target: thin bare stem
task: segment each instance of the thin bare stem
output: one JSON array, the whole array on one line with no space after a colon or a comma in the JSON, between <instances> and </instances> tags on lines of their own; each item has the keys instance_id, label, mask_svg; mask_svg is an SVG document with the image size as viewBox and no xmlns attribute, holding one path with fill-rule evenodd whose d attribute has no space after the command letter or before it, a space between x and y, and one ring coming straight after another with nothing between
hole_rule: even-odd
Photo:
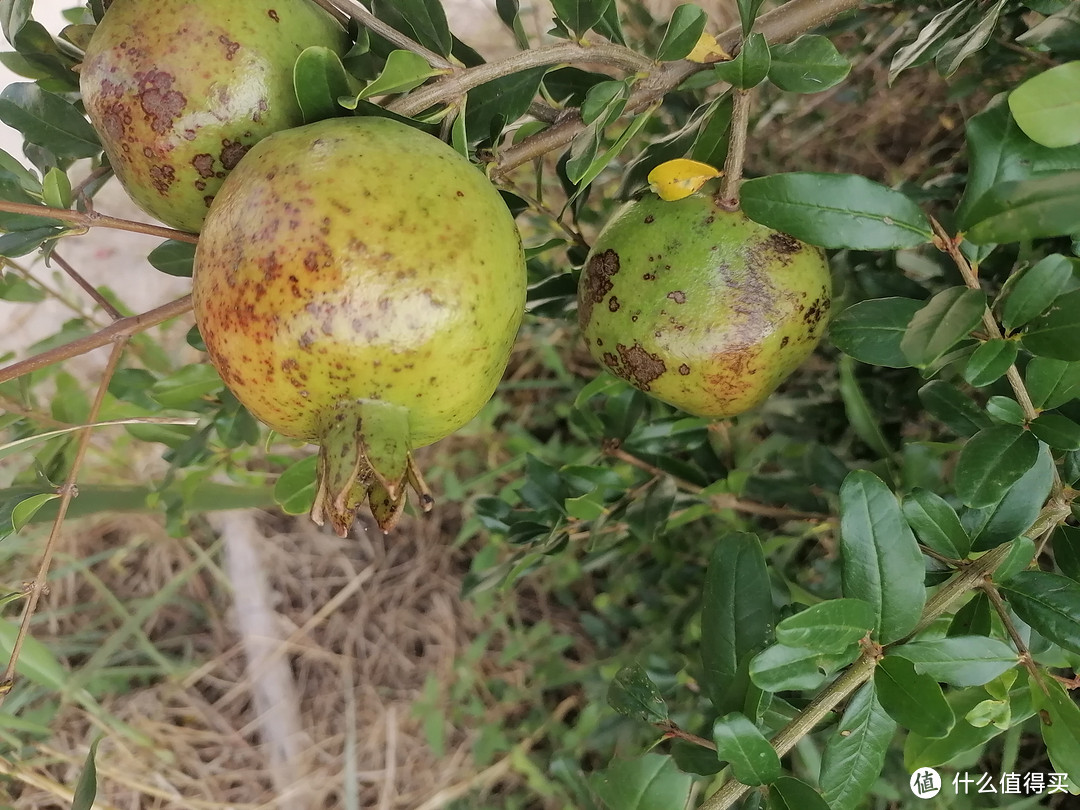
<instances>
[{"instance_id":1,"label":"thin bare stem","mask_svg":"<svg viewBox=\"0 0 1080 810\"><path fill-rule=\"evenodd\" d=\"M733 210L739 206L739 188L741 184L745 157L751 100L751 90L734 89L730 132L729 147L724 166L724 173L719 191L720 201L724 206Z\"/></svg>"},{"instance_id":2,"label":"thin bare stem","mask_svg":"<svg viewBox=\"0 0 1080 810\"><path fill-rule=\"evenodd\" d=\"M122 313L118 310L92 285L83 278L56 250L50 254L50 260L55 261L75 283L79 285L114 321L124 318Z\"/></svg>"},{"instance_id":3,"label":"thin bare stem","mask_svg":"<svg viewBox=\"0 0 1080 810\"><path fill-rule=\"evenodd\" d=\"M1044 694L1049 694L1046 685L1031 656L1030 651L1009 615L1008 608L997 589L989 578L985 578L980 589L986 594L1018 652L1021 663L1028 670L1029 674L1042 690Z\"/></svg>"},{"instance_id":4,"label":"thin bare stem","mask_svg":"<svg viewBox=\"0 0 1080 810\"><path fill-rule=\"evenodd\" d=\"M87 452L92 434L92 430L82 430L80 434L74 459L65 482L61 487L57 513L43 551L37 574L31 586L18 631L13 644L9 661L0 681L0 707L4 701L12 686L18 660L41 596L46 587L48 573L64 520L71 502L77 493L77 479ZM129 337L123 336L116 340L104 371L94 400L87 416L88 423L96 421L111 381Z\"/></svg>"},{"instance_id":5,"label":"thin bare stem","mask_svg":"<svg viewBox=\"0 0 1080 810\"><path fill-rule=\"evenodd\" d=\"M0 369L0 384L64 360L84 354L118 340L125 340L131 336L192 310L191 296L187 295L147 312L119 319L108 326L91 335L54 348Z\"/></svg>"},{"instance_id":6,"label":"thin bare stem","mask_svg":"<svg viewBox=\"0 0 1080 810\"><path fill-rule=\"evenodd\" d=\"M87 228L100 227L115 229L144 234L191 243L197 243L197 235L165 227L108 216L92 212L83 212L37 205L0 200L0 211L23 214L40 217L54 219Z\"/></svg>"},{"instance_id":7,"label":"thin bare stem","mask_svg":"<svg viewBox=\"0 0 1080 810\"><path fill-rule=\"evenodd\" d=\"M664 734L666 738L682 739L695 745L716 751L716 745L714 742L684 730L672 721L668 720L655 724Z\"/></svg>"},{"instance_id":8,"label":"thin bare stem","mask_svg":"<svg viewBox=\"0 0 1080 810\"><path fill-rule=\"evenodd\" d=\"M343 15L356 20L370 30L402 49L414 52L426 59L431 66L440 69L454 69L454 64L380 20L357 0L315 0L341 21Z\"/></svg>"}]
</instances>

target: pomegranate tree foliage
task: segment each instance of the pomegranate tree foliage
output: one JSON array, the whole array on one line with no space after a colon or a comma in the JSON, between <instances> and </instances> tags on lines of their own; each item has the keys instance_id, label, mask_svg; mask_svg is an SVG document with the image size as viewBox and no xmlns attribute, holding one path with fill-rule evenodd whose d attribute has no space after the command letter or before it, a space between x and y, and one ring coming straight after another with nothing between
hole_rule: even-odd
<instances>
[{"instance_id":1,"label":"pomegranate tree foliage","mask_svg":"<svg viewBox=\"0 0 1080 810\"><path fill-rule=\"evenodd\" d=\"M489 730L481 766L542 726L544 743L533 746L529 785L543 785L545 806L647 810L734 805L845 810L903 796L916 768L1069 773L1071 790L1080 787L1080 710L1070 695L1080 658L1080 530L1072 525L1080 459L1080 14L1069 0L906 3L875 7L852 0L797 0L777 6L739 0L737 25L724 33L693 4L657 21L635 1L554 0L555 17L542 43L520 16L518 0L497 0L497 11L520 53L489 62L452 33L438 0L371 1L365 9L343 1L354 45L343 55L311 47L295 61L295 88L306 122L335 116L386 115L441 136L486 169L516 215L526 241L531 286L521 346L536 379L507 380L472 433L500 441L501 470L473 469L463 487L450 457L432 477L444 505L460 496L475 556L465 589L482 601L485 590L533 580L577 619L593 654L574 665L560 661L558 639L520 650L544 678L522 729ZM582 363L573 290L590 239L621 200L646 192L650 169L681 157L748 171L739 198L750 218L829 250L837 292L829 338L809 366L757 410L717 424L689 417ZM77 454L78 423L166 416L173 424L131 424L122 429L161 452L170 469L159 481L104 484L86 467L68 517L119 509L163 509L173 532L205 510L270 504L298 514L310 506L313 463L273 445L207 364L177 367L146 332L124 320L134 349L108 379L98 408L59 363L0 377L5 437L0 456L20 470L0 493L0 536L51 520ZM90 201L109 176L95 132L82 113L75 68L102 10L98 0L68 13L70 26L52 33L33 20L31 0L2 0L0 22L11 49L0 60L24 78L0 92L0 119L26 138L22 156L0 155L0 254L11 259L62 254L64 239L103 222ZM929 151L909 176L890 176L891 187L835 166L772 175L760 147L796 95L829 90L857 94L850 66L883 62L889 68L859 103L886 106L902 72L945 76L953 98L962 99L964 148ZM110 341L77 317L32 350L58 362ZM151 251L150 264L170 275L190 275L194 247L178 236ZM0 297L30 307L44 298L42 288L5 269ZM64 671L44 648L30 645L36 663L23 678L56 686ZM749 142L731 99L746 91L755 96ZM436 707L457 724L476 722L464 706ZM567 695L578 696L577 713L549 715Z\"/></svg>"}]
</instances>

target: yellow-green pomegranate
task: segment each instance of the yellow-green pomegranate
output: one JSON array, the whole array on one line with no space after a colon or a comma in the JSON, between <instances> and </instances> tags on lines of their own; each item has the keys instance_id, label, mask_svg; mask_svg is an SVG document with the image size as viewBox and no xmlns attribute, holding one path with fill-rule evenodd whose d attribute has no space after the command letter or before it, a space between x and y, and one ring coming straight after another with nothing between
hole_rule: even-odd
<instances>
[{"instance_id":1,"label":"yellow-green pomegranate","mask_svg":"<svg viewBox=\"0 0 1080 810\"><path fill-rule=\"evenodd\" d=\"M344 537L365 499L384 531L393 526L404 507L406 484L419 491L422 507L432 502L410 452L442 438L470 421L490 398L505 369L524 310L526 275L520 236L502 199L480 171L441 140L385 118L329 119L271 135L256 145L225 181L207 217L196 251L193 294L196 319L211 359L232 392L254 415L281 434L321 444L318 491L311 516L320 524L326 520Z\"/></svg>"},{"instance_id":2,"label":"yellow-green pomegranate","mask_svg":"<svg viewBox=\"0 0 1080 810\"><path fill-rule=\"evenodd\" d=\"M710 196L698 195L669 203L651 195L622 207L600 233L582 271L578 288L579 320L591 354L610 371L651 395L700 417L731 417L759 405L813 351L827 325L831 292L830 273L822 250L750 221L741 211L728 211Z\"/></svg>"},{"instance_id":3,"label":"yellow-green pomegranate","mask_svg":"<svg viewBox=\"0 0 1080 810\"><path fill-rule=\"evenodd\" d=\"M256 142L273 132L303 124L293 85L293 66L299 54L309 46L323 46L342 54L347 44L346 32L311 0L114 0L93 34L80 69L80 87L85 107L121 184L140 207L169 226L197 233L224 177Z\"/></svg>"}]
</instances>

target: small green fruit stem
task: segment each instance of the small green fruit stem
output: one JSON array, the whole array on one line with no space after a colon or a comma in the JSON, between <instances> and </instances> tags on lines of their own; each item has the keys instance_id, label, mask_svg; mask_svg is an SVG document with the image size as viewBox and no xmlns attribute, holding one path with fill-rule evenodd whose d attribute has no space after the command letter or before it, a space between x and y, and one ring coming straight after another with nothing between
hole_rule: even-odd
<instances>
[{"instance_id":1,"label":"small green fruit stem","mask_svg":"<svg viewBox=\"0 0 1080 810\"><path fill-rule=\"evenodd\" d=\"M725 160L724 173L719 191L720 203L731 210L738 208L739 200L739 188L741 184L745 157L752 91L735 88L733 92L733 102L728 153Z\"/></svg>"},{"instance_id":2,"label":"small green fruit stem","mask_svg":"<svg viewBox=\"0 0 1080 810\"><path fill-rule=\"evenodd\" d=\"M866 651L786 726L770 740L780 757L787 754L797 742L812 731L842 701L873 676L879 655L873 651ZM924 630L970 590L981 587L987 577L1003 563L1012 548L1008 543L991 550L972 562L937 590L926 603L920 620L908 638ZM752 788L733 779L727 782L704 802L699 810L727 810ZM1050 520L1059 513L1058 505L1051 502L1042 510ZM1042 513L1034 528L1044 523Z\"/></svg>"}]
</instances>

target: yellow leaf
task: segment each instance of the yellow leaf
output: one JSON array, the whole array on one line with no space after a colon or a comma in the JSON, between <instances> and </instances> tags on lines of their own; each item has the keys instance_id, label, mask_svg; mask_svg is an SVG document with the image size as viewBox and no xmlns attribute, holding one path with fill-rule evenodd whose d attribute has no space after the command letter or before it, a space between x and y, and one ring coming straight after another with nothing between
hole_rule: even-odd
<instances>
[{"instance_id":1,"label":"yellow leaf","mask_svg":"<svg viewBox=\"0 0 1080 810\"><path fill-rule=\"evenodd\" d=\"M707 33L703 32L698 41L686 59L693 62L703 64L709 64L721 61L730 61L733 57L718 44L715 38Z\"/></svg>"},{"instance_id":2,"label":"yellow leaf","mask_svg":"<svg viewBox=\"0 0 1080 810\"><path fill-rule=\"evenodd\" d=\"M676 201L687 197L698 191L708 180L721 176L722 172L710 165L689 159L674 159L661 164L653 169L647 178L654 192L665 201Z\"/></svg>"}]
</instances>

